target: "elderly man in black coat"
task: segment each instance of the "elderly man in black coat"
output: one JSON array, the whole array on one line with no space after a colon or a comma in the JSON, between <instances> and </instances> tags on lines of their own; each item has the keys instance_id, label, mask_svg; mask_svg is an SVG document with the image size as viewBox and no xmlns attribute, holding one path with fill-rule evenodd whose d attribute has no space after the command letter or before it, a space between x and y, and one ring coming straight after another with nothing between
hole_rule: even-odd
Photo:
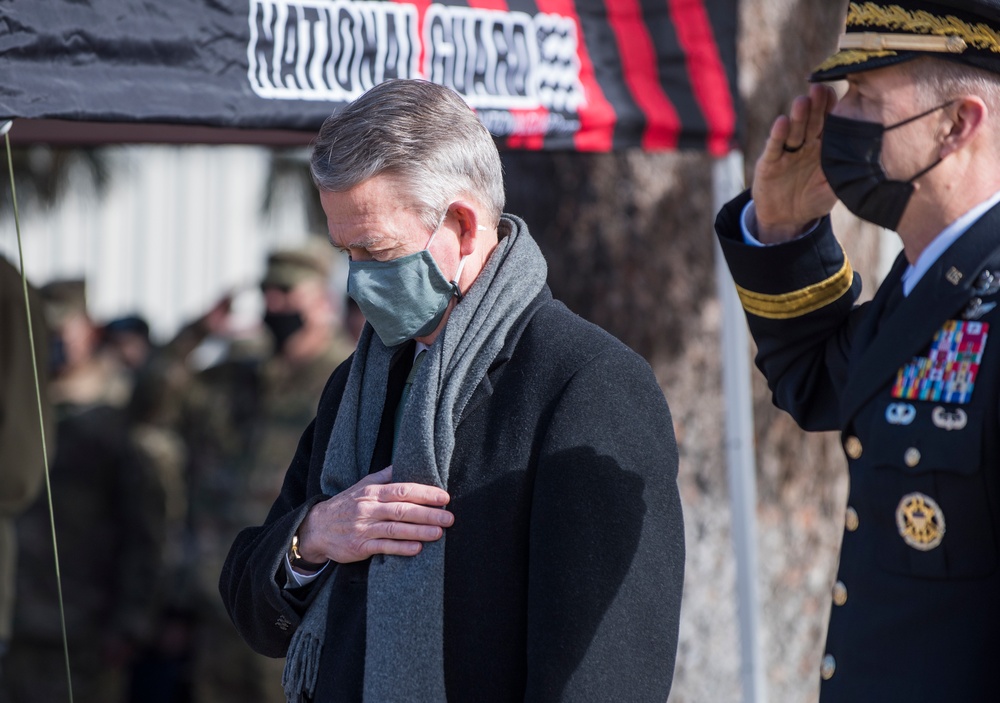
<instances>
[{"instance_id":1,"label":"elderly man in black coat","mask_svg":"<svg viewBox=\"0 0 1000 703\"><path fill-rule=\"evenodd\" d=\"M666 701L672 680L683 577L683 526L676 482L677 452L667 405L648 365L626 346L555 301L546 285L545 261L521 219L503 213L503 184L498 152L487 130L455 92L421 80L384 82L326 121L315 144L312 166L334 246L350 255L348 291L368 320L354 355L333 373L264 525L243 530L233 546L222 574L221 592L238 629L254 649L287 658L283 684L292 701Z\"/></svg>"}]
</instances>

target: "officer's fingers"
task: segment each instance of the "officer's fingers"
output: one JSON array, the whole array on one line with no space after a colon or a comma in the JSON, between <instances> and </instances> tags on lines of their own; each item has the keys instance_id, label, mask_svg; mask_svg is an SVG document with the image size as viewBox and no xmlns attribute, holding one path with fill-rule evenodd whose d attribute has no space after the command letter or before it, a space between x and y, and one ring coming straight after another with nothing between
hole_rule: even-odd
<instances>
[{"instance_id":1,"label":"officer's fingers","mask_svg":"<svg viewBox=\"0 0 1000 703\"><path fill-rule=\"evenodd\" d=\"M827 85L813 85L810 89L808 119L805 135L805 140L810 141L818 139L822 134L826 116L836 104L837 100L835 91Z\"/></svg>"},{"instance_id":2,"label":"officer's fingers","mask_svg":"<svg viewBox=\"0 0 1000 703\"><path fill-rule=\"evenodd\" d=\"M374 493L378 500L382 502L403 502L423 505L442 506L447 505L450 500L449 494L440 488L423 484L413 483L392 483L375 488Z\"/></svg>"},{"instance_id":3,"label":"officer's fingers","mask_svg":"<svg viewBox=\"0 0 1000 703\"><path fill-rule=\"evenodd\" d=\"M782 115L777 118L773 124L763 151L760 158L765 162L774 162L778 160L782 157L784 152L783 148L789 133L790 125L789 117Z\"/></svg>"},{"instance_id":4,"label":"officer's fingers","mask_svg":"<svg viewBox=\"0 0 1000 703\"><path fill-rule=\"evenodd\" d=\"M805 141L813 105L813 101L807 96L799 96L793 101L789 115L790 119L788 133L785 142L786 149L798 150Z\"/></svg>"},{"instance_id":5,"label":"officer's fingers","mask_svg":"<svg viewBox=\"0 0 1000 703\"><path fill-rule=\"evenodd\" d=\"M839 98L836 90L831 86L827 84L820 84L813 87L822 96L825 101L825 112L828 114L834 109L839 101Z\"/></svg>"}]
</instances>

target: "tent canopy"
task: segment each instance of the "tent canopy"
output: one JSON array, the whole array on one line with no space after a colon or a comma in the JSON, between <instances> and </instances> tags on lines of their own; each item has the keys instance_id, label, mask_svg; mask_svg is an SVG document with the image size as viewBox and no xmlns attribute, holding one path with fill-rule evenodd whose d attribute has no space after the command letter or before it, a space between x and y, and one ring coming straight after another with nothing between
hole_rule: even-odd
<instances>
[{"instance_id":1,"label":"tent canopy","mask_svg":"<svg viewBox=\"0 0 1000 703\"><path fill-rule=\"evenodd\" d=\"M425 78L458 90L506 148L602 151L639 147L650 150L697 149L721 156L734 146L738 129L735 70L736 0L449 0L445 2L329 0L173 0L164 3L117 0L0 0L0 116L33 120L15 127L10 136L20 142L176 141L306 143L326 116L379 82L392 78ZM127 129L102 127L106 123L130 123Z\"/></svg>"}]
</instances>

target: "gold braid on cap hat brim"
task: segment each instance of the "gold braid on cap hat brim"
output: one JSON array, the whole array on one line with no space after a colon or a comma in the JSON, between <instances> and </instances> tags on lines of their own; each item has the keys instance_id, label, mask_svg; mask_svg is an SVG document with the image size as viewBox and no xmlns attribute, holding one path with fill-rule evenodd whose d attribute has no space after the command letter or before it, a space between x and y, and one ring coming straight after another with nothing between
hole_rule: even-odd
<instances>
[{"instance_id":1,"label":"gold braid on cap hat brim","mask_svg":"<svg viewBox=\"0 0 1000 703\"><path fill-rule=\"evenodd\" d=\"M879 27L913 34L961 38L967 46L1000 54L1000 34L990 26L982 23L971 24L951 15L939 16L926 11L911 11L896 5L882 6L872 2L850 4L846 23L848 28L857 27ZM857 64L875 58L896 55L892 50L893 34L878 35L884 39L885 50L870 51L856 50L852 47L834 54L815 70L823 71L842 66ZM954 52L953 48L942 45L940 51Z\"/></svg>"}]
</instances>

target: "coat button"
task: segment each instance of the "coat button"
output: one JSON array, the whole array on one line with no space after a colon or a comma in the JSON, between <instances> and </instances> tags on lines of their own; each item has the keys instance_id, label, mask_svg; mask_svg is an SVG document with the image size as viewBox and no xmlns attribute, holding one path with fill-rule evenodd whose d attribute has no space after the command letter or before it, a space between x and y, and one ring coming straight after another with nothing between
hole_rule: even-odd
<instances>
[{"instance_id":1,"label":"coat button","mask_svg":"<svg viewBox=\"0 0 1000 703\"><path fill-rule=\"evenodd\" d=\"M823 680L830 680L833 676L836 670L836 662L834 657L830 654L826 654L822 659L821 668L821 675Z\"/></svg>"},{"instance_id":2,"label":"coat button","mask_svg":"<svg viewBox=\"0 0 1000 703\"><path fill-rule=\"evenodd\" d=\"M847 589L844 583L838 580L833 587L832 594L833 602L838 606L842 606L846 604L848 597Z\"/></svg>"},{"instance_id":3,"label":"coat button","mask_svg":"<svg viewBox=\"0 0 1000 703\"><path fill-rule=\"evenodd\" d=\"M861 442L857 437L852 435L852 436L847 437L844 443L844 448L847 456L855 461L861 457L863 449Z\"/></svg>"},{"instance_id":4,"label":"coat button","mask_svg":"<svg viewBox=\"0 0 1000 703\"><path fill-rule=\"evenodd\" d=\"M846 511L845 524L847 531L852 532L856 531L859 526L859 517L857 511L852 507L848 506Z\"/></svg>"},{"instance_id":5,"label":"coat button","mask_svg":"<svg viewBox=\"0 0 1000 703\"><path fill-rule=\"evenodd\" d=\"M904 454L904 461L907 467L912 468L916 467L919 463L921 459L921 454L919 450L911 446Z\"/></svg>"}]
</instances>

